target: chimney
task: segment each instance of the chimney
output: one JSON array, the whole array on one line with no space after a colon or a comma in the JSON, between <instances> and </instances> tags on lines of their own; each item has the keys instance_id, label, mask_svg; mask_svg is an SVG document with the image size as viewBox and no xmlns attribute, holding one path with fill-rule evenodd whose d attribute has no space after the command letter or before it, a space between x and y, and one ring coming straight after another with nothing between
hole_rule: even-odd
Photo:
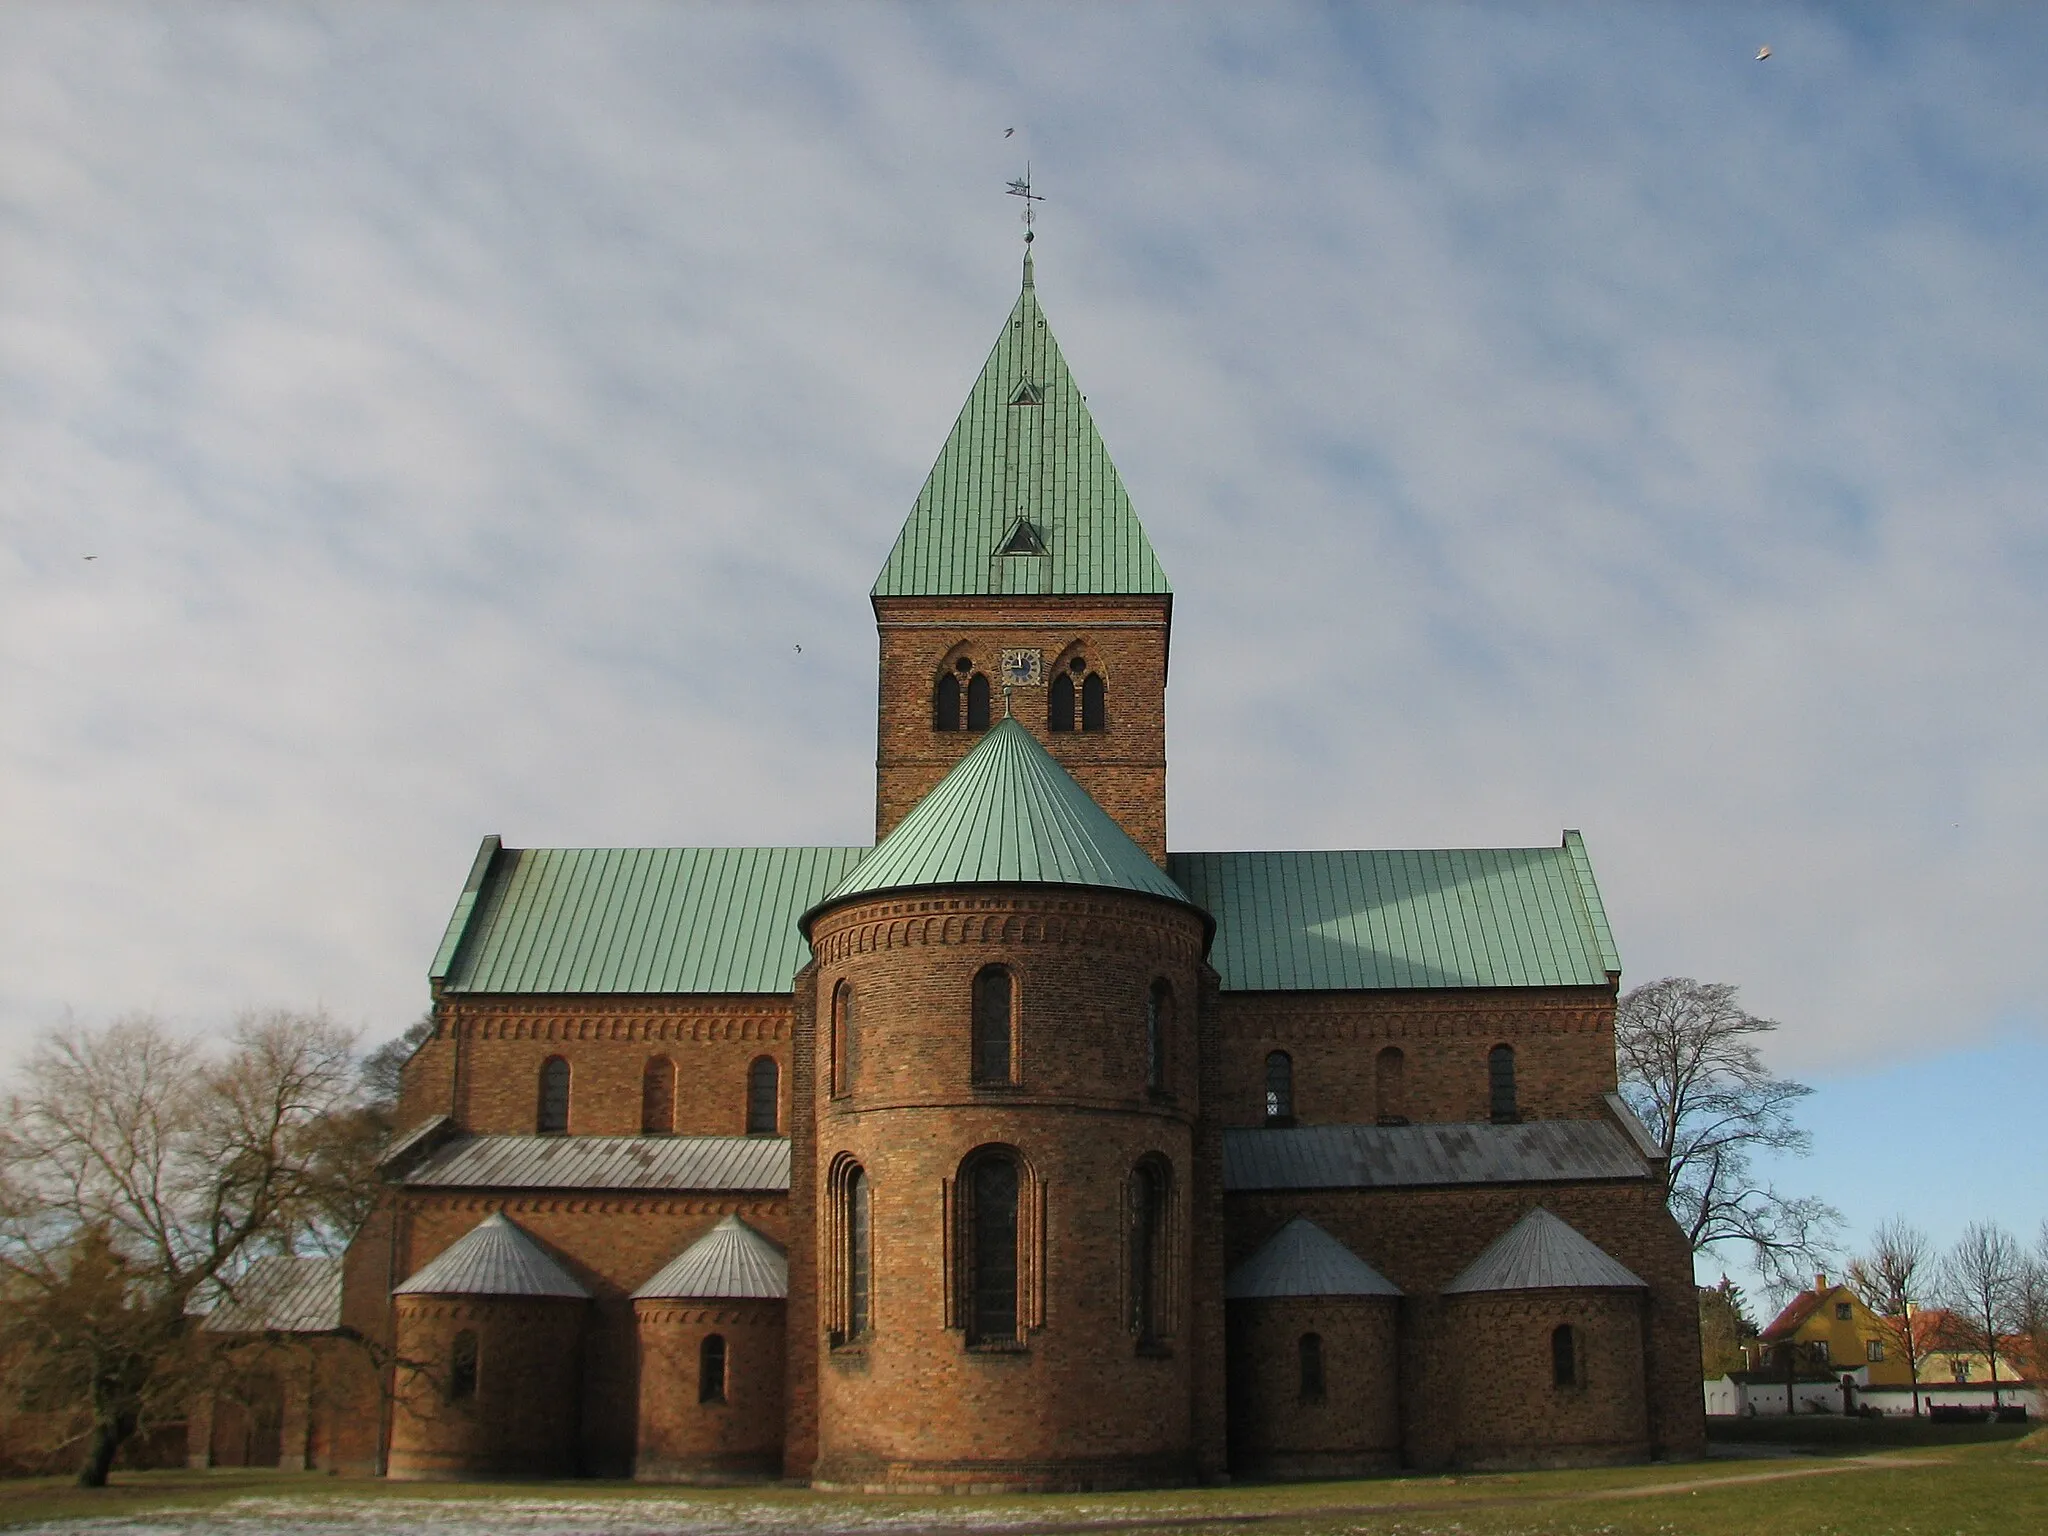
<instances>
[{"instance_id":1,"label":"chimney","mask_svg":"<svg viewBox=\"0 0 2048 1536\"><path fill-rule=\"evenodd\" d=\"M1828 1276L1824 1272L1815 1274L1815 1289L1817 1294L1824 1294L1829 1289Z\"/></svg>"}]
</instances>

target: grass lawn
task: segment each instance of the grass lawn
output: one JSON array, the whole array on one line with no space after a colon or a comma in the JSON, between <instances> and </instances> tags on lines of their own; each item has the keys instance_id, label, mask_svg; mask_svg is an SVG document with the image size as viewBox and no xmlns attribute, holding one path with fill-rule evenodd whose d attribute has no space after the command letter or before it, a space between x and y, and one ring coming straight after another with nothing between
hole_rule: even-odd
<instances>
[{"instance_id":1,"label":"grass lawn","mask_svg":"<svg viewBox=\"0 0 2048 1536\"><path fill-rule=\"evenodd\" d=\"M0 1528L104 1532L316 1536L653 1536L786 1536L799 1531L895 1536L955 1530L1041 1536L1104 1530L1254 1536L1696 1536L1936 1536L1940 1533L2048 1532L2048 1435L1984 1437L1976 1443L1928 1442L1874 1450L1838 1436L1813 1453L1569 1472L1431 1476L1106 1495L1053 1495L1028 1498L856 1497L777 1487L695 1490L616 1483L407 1484L245 1471L128 1473L106 1490L86 1491L49 1478L0 1483Z\"/></svg>"}]
</instances>

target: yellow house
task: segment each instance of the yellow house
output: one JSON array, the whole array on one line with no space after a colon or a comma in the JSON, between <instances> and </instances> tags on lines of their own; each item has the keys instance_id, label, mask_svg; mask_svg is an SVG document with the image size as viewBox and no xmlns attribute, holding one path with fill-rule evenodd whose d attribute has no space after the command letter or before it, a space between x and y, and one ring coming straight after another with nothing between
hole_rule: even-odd
<instances>
[{"instance_id":1,"label":"yellow house","mask_svg":"<svg viewBox=\"0 0 2048 1536\"><path fill-rule=\"evenodd\" d=\"M1752 1370L1784 1370L1788 1365L1801 1374L1838 1374L1863 1370L1869 1386L1911 1386L1912 1378L1896 1324L1878 1316L1846 1284L1830 1284L1828 1275L1819 1274L1813 1290L1799 1292L1748 1347ZM1921 1379L1927 1379L1924 1361Z\"/></svg>"},{"instance_id":2,"label":"yellow house","mask_svg":"<svg viewBox=\"0 0 2048 1536\"><path fill-rule=\"evenodd\" d=\"M1971 1384L1989 1385L1993 1380L1986 1351L1957 1341L1958 1328L1950 1313L1920 1308L1910 1317L1919 1346L1919 1380L1924 1385ZM2001 1387L2018 1384L2028 1376L2016 1354L2001 1346L1997 1360L1997 1382ZM2017 1351L2025 1348L2022 1339L2003 1341Z\"/></svg>"}]
</instances>

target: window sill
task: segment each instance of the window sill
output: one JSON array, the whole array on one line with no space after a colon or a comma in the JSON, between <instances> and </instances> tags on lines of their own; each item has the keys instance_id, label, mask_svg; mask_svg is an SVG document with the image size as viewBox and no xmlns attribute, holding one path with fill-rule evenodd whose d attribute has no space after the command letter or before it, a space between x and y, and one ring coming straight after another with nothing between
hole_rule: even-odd
<instances>
[{"instance_id":1,"label":"window sill","mask_svg":"<svg viewBox=\"0 0 2048 1536\"><path fill-rule=\"evenodd\" d=\"M1016 1081L974 1081L970 1086L975 1093L1000 1095L1007 1094L1019 1094L1025 1091L1025 1085Z\"/></svg>"},{"instance_id":2,"label":"window sill","mask_svg":"<svg viewBox=\"0 0 2048 1536\"><path fill-rule=\"evenodd\" d=\"M1154 1339L1138 1341L1135 1348L1135 1355L1140 1358L1161 1359L1169 1359L1173 1357L1174 1352L1170 1341Z\"/></svg>"},{"instance_id":3,"label":"window sill","mask_svg":"<svg viewBox=\"0 0 2048 1536\"><path fill-rule=\"evenodd\" d=\"M1263 1122L1263 1128L1270 1129L1279 1129L1294 1128L1297 1123L1296 1117L1291 1115L1275 1115L1267 1116Z\"/></svg>"}]
</instances>

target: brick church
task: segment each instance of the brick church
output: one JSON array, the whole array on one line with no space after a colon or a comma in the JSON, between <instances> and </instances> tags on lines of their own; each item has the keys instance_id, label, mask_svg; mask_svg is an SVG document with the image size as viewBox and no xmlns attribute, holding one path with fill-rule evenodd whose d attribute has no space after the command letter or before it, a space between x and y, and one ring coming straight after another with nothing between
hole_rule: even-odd
<instances>
[{"instance_id":1,"label":"brick church","mask_svg":"<svg viewBox=\"0 0 2048 1536\"><path fill-rule=\"evenodd\" d=\"M1697 1451L1704 1440L1688 1245L1664 1210L1657 1148L1616 1096L1613 1020L1620 967L1584 843L1471 850L1183 852L1168 842L1164 724L1173 594L1039 305L1027 255L1022 290L871 591L881 648L873 847L529 849L484 839L430 970L436 1031L408 1065L383 1201L336 1273L328 1318L382 1344L382 1390L300 1386L283 1458L427 1477L521 1473L697 1480L765 1473L860 1489L1077 1489L1394 1469L1597 1462Z\"/></svg>"}]
</instances>

